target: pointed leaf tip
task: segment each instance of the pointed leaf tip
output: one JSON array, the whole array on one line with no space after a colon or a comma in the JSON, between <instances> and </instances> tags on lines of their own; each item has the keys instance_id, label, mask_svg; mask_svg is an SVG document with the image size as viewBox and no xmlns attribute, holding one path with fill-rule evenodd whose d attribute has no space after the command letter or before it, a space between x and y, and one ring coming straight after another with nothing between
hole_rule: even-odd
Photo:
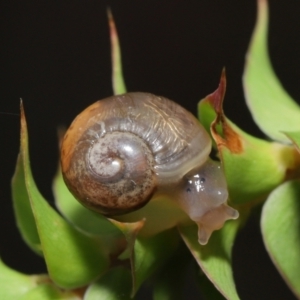
<instances>
[{"instance_id":1,"label":"pointed leaf tip","mask_svg":"<svg viewBox=\"0 0 300 300\"><path fill-rule=\"evenodd\" d=\"M25 114L23 104L21 99L20 104L20 121L21 125L20 132L21 130L20 141L20 150L17 161L15 171L13 176L11 185L12 191L12 196L14 212L18 228L23 239L28 246L39 255L42 255L41 243L40 241L34 216L30 203L30 195L27 182L25 177L31 176L31 172L29 164L28 143L27 127L26 122ZM32 185L29 189L33 190L36 188Z\"/></svg>"},{"instance_id":2,"label":"pointed leaf tip","mask_svg":"<svg viewBox=\"0 0 300 300\"><path fill-rule=\"evenodd\" d=\"M223 101L225 96L226 90L227 81L226 78L226 74L225 67L222 71L218 88L211 94L206 97L206 99L212 106L217 114L218 118L219 117L223 115Z\"/></svg>"},{"instance_id":3,"label":"pointed leaf tip","mask_svg":"<svg viewBox=\"0 0 300 300\"><path fill-rule=\"evenodd\" d=\"M21 106L21 140L20 153L13 182L13 196L15 212L19 228L24 239L30 247L38 253L43 253L50 277L58 286L66 288L71 288L85 285L93 280L107 269L109 262L108 258L101 245L101 241L97 238L83 233L72 226L57 213L48 203L40 193L35 183L30 167L27 128L24 110Z\"/></svg>"},{"instance_id":4,"label":"pointed leaf tip","mask_svg":"<svg viewBox=\"0 0 300 300\"><path fill-rule=\"evenodd\" d=\"M127 246L119 258L122 259L125 254L125 256L129 255L130 265L131 263L132 285L132 295L136 292L137 288L136 272L135 263L135 245L137 237L140 231L143 227L145 223L146 219L142 219L136 222L131 223L125 222L120 222L116 220L112 219L107 219L118 228L123 233L127 243Z\"/></svg>"},{"instance_id":5,"label":"pointed leaf tip","mask_svg":"<svg viewBox=\"0 0 300 300\"><path fill-rule=\"evenodd\" d=\"M211 105L214 110L215 114L214 120L211 120L210 131L213 138L218 146L220 152L223 147L228 148L231 152L236 154L243 152L243 148L241 136L234 129L230 121L225 117L223 109L223 103L225 95L226 89L226 76L225 69L223 69L220 80L218 88L211 94L206 97L203 102L207 101Z\"/></svg>"},{"instance_id":6,"label":"pointed leaf tip","mask_svg":"<svg viewBox=\"0 0 300 300\"><path fill-rule=\"evenodd\" d=\"M287 143L289 140L282 132L289 131L295 131L299 130L300 108L292 98L288 94L277 77L274 71L269 57L267 40L268 30L268 5L266 0L258 0L258 12L257 19L246 58L246 63L243 76L243 84L246 102L255 122L265 134L274 140Z\"/></svg>"},{"instance_id":7,"label":"pointed leaf tip","mask_svg":"<svg viewBox=\"0 0 300 300\"><path fill-rule=\"evenodd\" d=\"M296 172L299 165L299 154L295 155L296 151L292 147L270 142L253 137L244 132L229 120L225 115L222 107L226 85L225 76L222 74L219 86L216 91L199 102L199 113L201 121L208 130L208 127L219 151L219 155L222 162L227 181L230 201L236 204L246 203L251 201L254 205L259 199L263 199L267 194L285 179L288 172Z\"/></svg>"},{"instance_id":8,"label":"pointed leaf tip","mask_svg":"<svg viewBox=\"0 0 300 300\"><path fill-rule=\"evenodd\" d=\"M115 95L120 94L122 94L126 92L126 88L123 77L122 65L121 54L118 35L114 20L110 8L107 9L107 13L109 24L110 36L111 44L111 48L112 70L112 79L113 91Z\"/></svg>"}]
</instances>

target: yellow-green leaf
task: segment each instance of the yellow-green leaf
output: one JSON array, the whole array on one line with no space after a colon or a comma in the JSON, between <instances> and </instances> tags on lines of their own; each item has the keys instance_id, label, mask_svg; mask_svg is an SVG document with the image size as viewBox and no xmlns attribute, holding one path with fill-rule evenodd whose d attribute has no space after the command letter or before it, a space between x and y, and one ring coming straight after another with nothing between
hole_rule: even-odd
<instances>
[{"instance_id":1,"label":"yellow-green leaf","mask_svg":"<svg viewBox=\"0 0 300 300\"><path fill-rule=\"evenodd\" d=\"M268 9L267 0L258 0L258 15L250 46L248 50L246 64L243 77L244 90L247 104L256 123L265 134L275 140L285 142L290 142L288 138L282 133L285 131L300 131L300 108L284 89L276 76L272 67L268 51L267 41L268 21Z\"/></svg>"},{"instance_id":2,"label":"yellow-green leaf","mask_svg":"<svg viewBox=\"0 0 300 300\"><path fill-rule=\"evenodd\" d=\"M24 163L23 158L21 153L19 153L16 168L12 181L12 192L13 206L17 225L23 239L30 248L38 254L42 256L41 244L36 225L33 213L31 207L29 198L29 194L27 189L25 180ZM31 189L31 194L37 194L36 188L34 185ZM24 146L27 147L28 142L26 137L23 141ZM28 156L24 160L29 161ZM24 155L28 155L27 151Z\"/></svg>"},{"instance_id":3,"label":"yellow-green leaf","mask_svg":"<svg viewBox=\"0 0 300 300\"><path fill-rule=\"evenodd\" d=\"M112 219L109 219L113 225L114 224L122 232L126 240L126 246L124 251L119 255L119 259L121 260L125 260L129 259L131 268L132 283L131 288L131 295L132 295L136 292L137 288L136 280L135 265L135 245L137 237L140 231L143 227L145 223L145 219L142 219L136 222L129 223L125 222L120 222L116 220Z\"/></svg>"},{"instance_id":4,"label":"yellow-green leaf","mask_svg":"<svg viewBox=\"0 0 300 300\"><path fill-rule=\"evenodd\" d=\"M178 246L179 240L179 236L176 230L172 229L148 238L144 237L138 238L135 243L134 247L133 270L135 282L133 293L133 296L148 277L149 278L170 259L176 250Z\"/></svg>"},{"instance_id":5,"label":"yellow-green leaf","mask_svg":"<svg viewBox=\"0 0 300 300\"><path fill-rule=\"evenodd\" d=\"M131 275L129 270L123 267L118 267L110 270L102 277L97 281L89 286L84 296L84 300L97 300L101 299L110 300L129 300L133 299L130 296L132 283L131 280Z\"/></svg>"},{"instance_id":6,"label":"yellow-green leaf","mask_svg":"<svg viewBox=\"0 0 300 300\"><path fill-rule=\"evenodd\" d=\"M35 288L31 290L17 300L54 300L52 299L59 300L81 300L82 298L74 292L70 291L63 291L59 289L55 286L49 282L50 283L45 283L41 285L39 285Z\"/></svg>"},{"instance_id":7,"label":"yellow-green leaf","mask_svg":"<svg viewBox=\"0 0 300 300\"><path fill-rule=\"evenodd\" d=\"M47 277L46 275L38 275L28 276L10 268L3 263L0 258L0 300L8 300L19 299L20 297L36 287L39 281L41 281Z\"/></svg>"},{"instance_id":8,"label":"yellow-green leaf","mask_svg":"<svg viewBox=\"0 0 300 300\"><path fill-rule=\"evenodd\" d=\"M108 266L108 258L104 252L103 247L99 238L80 232L58 214L48 203L39 192L32 176L29 160L27 128L23 107L21 107L21 135L20 164L23 164L25 185L27 191L28 197L21 199L24 201L29 201L34 218L42 249L50 277L58 286L66 288L72 288L82 286L92 281L105 271Z\"/></svg>"},{"instance_id":9,"label":"yellow-green leaf","mask_svg":"<svg viewBox=\"0 0 300 300\"><path fill-rule=\"evenodd\" d=\"M221 230L214 232L207 245L203 246L198 243L197 236L197 225L183 226L179 226L179 231L184 241L202 270L219 291L226 299L235 300L239 299L235 286L232 270L231 261L231 252L235 237L240 224L240 220L226 222L224 227Z\"/></svg>"},{"instance_id":10,"label":"yellow-green leaf","mask_svg":"<svg viewBox=\"0 0 300 300\"><path fill-rule=\"evenodd\" d=\"M292 141L298 151L300 152L300 131L295 131L297 132L285 132L286 136Z\"/></svg>"},{"instance_id":11,"label":"yellow-green leaf","mask_svg":"<svg viewBox=\"0 0 300 300\"><path fill-rule=\"evenodd\" d=\"M58 209L68 221L81 230L91 234L98 235L105 247L109 253L116 253L120 251L120 245L121 247L120 239L124 239L122 232L104 216L90 210L86 208L78 202L70 192L64 182L60 168L58 168L58 171L54 179L53 185L53 189L55 200L56 205Z\"/></svg>"},{"instance_id":12,"label":"yellow-green leaf","mask_svg":"<svg viewBox=\"0 0 300 300\"><path fill-rule=\"evenodd\" d=\"M123 76L122 67L121 52L120 48L118 35L114 20L112 14L110 10L108 10L107 15L108 13L109 25L110 33L111 47L112 69L112 79L113 91L115 95L122 94L126 92L126 88Z\"/></svg>"},{"instance_id":13,"label":"yellow-green leaf","mask_svg":"<svg viewBox=\"0 0 300 300\"><path fill-rule=\"evenodd\" d=\"M259 199L264 197L286 179L287 173L291 174L296 173L299 168L300 157L298 152L291 146L267 141L253 137L241 130L226 117L223 111L223 102L226 86L225 72L221 78L220 84L217 90L200 101L199 106L199 115L203 123L207 126L210 124L210 130L218 148L220 158L222 162L228 185L230 201L236 204L240 204ZM209 110L210 114L204 114Z\"/></svg>"},{"instance_id":14,"label":"yellow-green leaf","mask_svg":"<svg viewBox=\"0 0 300 300\"><path fill-rule=\"evenodd\" d=\"M293 181L289 181L281 185L270 194L262 210L261 225L264 243L269 254L272 260L285 281L298 298L300 298L300 213L300 180L295 180Z\"/></svg>"},{"instance_id":15,"label":"yellow-green leaf","mask_svg":"<svg viewBox=\"0 0 300 300\"><path fill-rule=\"evenodd\" d=\"M174 229L164 231L158 234L146 237L144 236L139 236L139 234L147 220L144 219L137 222L131 223L119 222L115 220L111 219L111 222L115 224L123 233L127 242L127 247L126 249L119 258L122 260L129 259L130 261L132 277L132 291L131 295L134 296L144 281L150 277L167 261L168 261L177 248L179 240L179 236L176 230Z\"/></svg>"}]
</instances>

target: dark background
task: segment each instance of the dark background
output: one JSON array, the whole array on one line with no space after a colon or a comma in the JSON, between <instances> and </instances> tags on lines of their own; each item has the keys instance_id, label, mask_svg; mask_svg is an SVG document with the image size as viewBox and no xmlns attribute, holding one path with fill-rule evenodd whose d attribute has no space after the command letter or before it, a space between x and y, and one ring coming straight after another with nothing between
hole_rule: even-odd
<instances>
[{"instance_id":1,"label":"dark background","mask_svg":"<svg viewBox=\"0 0 300 300\"><path fill-rule=\"evenodd\" d=\"M209 0L177 1L139 0L93 1L15 1L1 0L0 5L1 38L0 49L0 197L1 204L0 215L0 256L10 266L26 273L45 272L42 260L32 254L22 241L15 224L11 203L10 186L19 147L19 98L23 97L29 129L31 162L34 176L41 193L52 202L51 181L56 169L58 157L57 144L57 126L68 125L81 110L98 99L111 95L110 46L106 13L107 6L111 7L117 26L122 47L123 65L128 91L144 91L165 96L180 103L195 114L197 102L203 97L216 89L222 68L226 65L228 84L224 111L232 120L249 133L262 137L261 133L253 122L244 102L241 80L245 55L256 17L256 0L213 1ZM238 236L233 252L234 273L241 299L295 299L273 266L264 249L259 230L259 215L257 212ZM270 1L270 34L269 41L271 57L275 69L284 86L295 99L300 99L300 61L299 57L300 49L300 2L296 0L280 1ZM196 294L185 299L197 299Z\"/></svg>"}]
</instances>

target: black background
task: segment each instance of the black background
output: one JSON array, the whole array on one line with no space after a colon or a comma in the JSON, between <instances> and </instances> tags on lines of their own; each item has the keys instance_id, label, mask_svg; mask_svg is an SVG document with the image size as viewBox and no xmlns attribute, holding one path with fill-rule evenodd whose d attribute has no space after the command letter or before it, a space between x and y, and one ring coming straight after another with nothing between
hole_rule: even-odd
<instances>
[{"instance_id":1,"label":"black background","mask_svg":"<svg viewBox=\"0 0 300 300\"><path fill-rule=\"evenodd\" d=\"M241 80L245 55L256 17L256 0L242 1L238 0L226 1L199 0L187 1L129 0L99 1L15 1L1 0L0 5L1 38L0 49L0 194L1 207L0 254L5 262L12 267L27 273L36 273L45 271L42 260L36 257L23 243L15 225L11 202L10 183L19 147L19 97L24 99L30 139L30 155L34 176L41 193L52 202L51 181L56 169L58 157L56 129L60 125L68 125L79 112L94 101L112 94L110 48L106 11L107 6L111 7L118 29L122 50L124 73L128 90L149 92L165 96L180 103L195 114L197 102L203 97L216 89L223 66L227 69L228 86L225 102L225 113L236 123L246 131L257 136L263 136L253 122L244 102ZM235 280L242 299L295 299L273 266L264 249L259 230L259 214L257 213L240 233L233 251L233 261ZM270 32L269 43L272 62L276 71L284 86L295 99L300 99L300 62L299 58L300 48L300 4L298 0L278 1L270 2ZM196 292L189 289L194 296L187 295L185 299L197 299ZM140 299L146 299L147 295L140 293Z\"/></svg>"}]
</instances>

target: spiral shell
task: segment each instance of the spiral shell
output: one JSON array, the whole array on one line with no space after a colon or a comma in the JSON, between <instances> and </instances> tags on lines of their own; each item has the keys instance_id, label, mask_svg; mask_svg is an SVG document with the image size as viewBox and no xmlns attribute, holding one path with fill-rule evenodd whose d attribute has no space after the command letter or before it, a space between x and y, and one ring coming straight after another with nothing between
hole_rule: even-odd
<instances>
[{"instance_id":1,"label":"spiral shell","mask_svg":"<svg viewBox=\"0 0 300 300\"><path fill-rule=\"evenodd\" d=\"M188 184L189 180L186 175L202 167L209 160L209 154L211 150L211 139L203 127L193 115L180 106L165 98L146 93L128 93L123 95L109 97L93 104L76 117L67 132L62 143L61 162L64 179L68 187L75 197L85 206L106 215L115 215L127 213L144 206L155 193L163 191L172 195L175 191L180 197L177 203L189 214L194 216L192 206L185 201L187 191L185 185L183 192L177 191L177 187ZM227 194L222 197L222 204L227 200ZM207 209L200 214L206 215ZM217 206L221 205L216 200Z\"/></svg>"}]
</instances>

